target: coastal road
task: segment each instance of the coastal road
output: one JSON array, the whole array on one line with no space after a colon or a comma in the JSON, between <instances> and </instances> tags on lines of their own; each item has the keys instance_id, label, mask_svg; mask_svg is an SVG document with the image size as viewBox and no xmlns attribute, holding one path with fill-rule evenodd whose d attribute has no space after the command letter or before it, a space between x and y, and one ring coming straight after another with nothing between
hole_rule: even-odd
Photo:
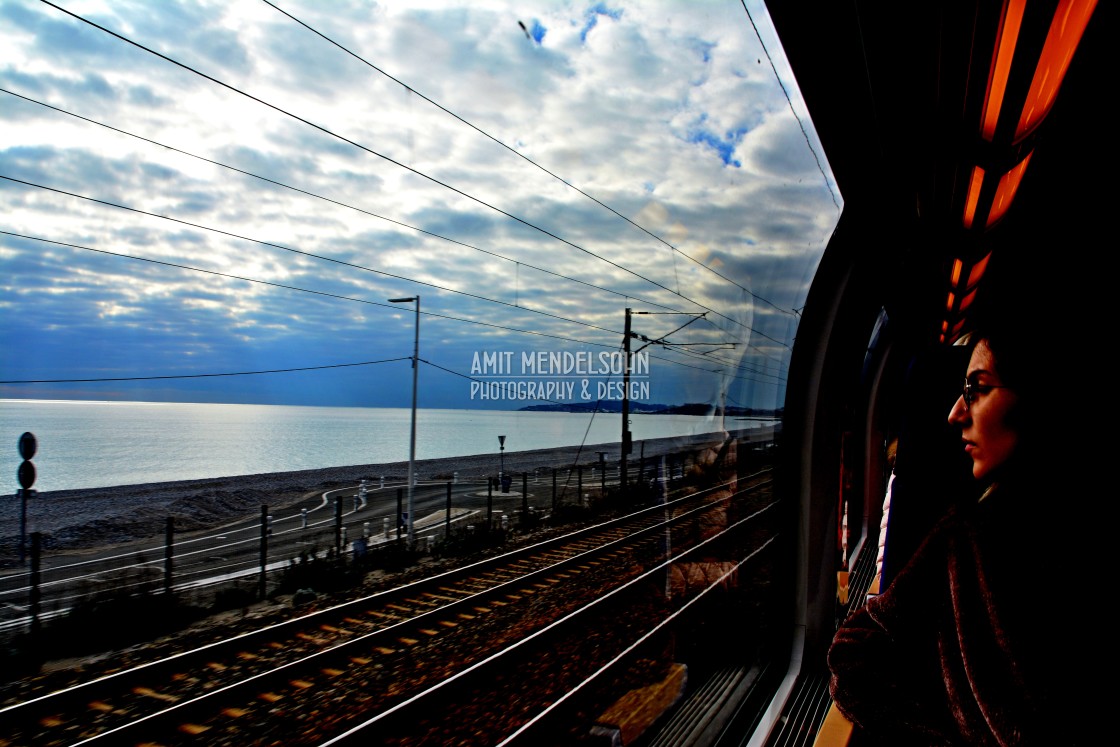
<instances>
[{"instance_id":1,"label":"coastal road","mask_svg":"<svg viewBox=\"0 0 1120 747\"><path fill-rule=\"evenodd\" d=\"M337 543L350 552L355 540L365 539L368 548L396 539L397 506L407 507L407 487L401 484L376 482L363 490L357 484L323 492L314 499L268 514L266 555L262 558L262 516L257 516L216 529L173 537L170 584L177 591L260 575L262 564L270 571L282 568L301 555L325 553ZM154 537L126 549L110 548L87 554L43 557L38 587L40 620L66 612L76 601L102 591L148 593L167 587L168 550L165 537ZM414 524L418 542L429 543L445 535L449 486L452 522L484 520L490 506L495 520L523 509L520 475L508 493L490 492L485 482L420 482L416 484ZM0 575L0 630L27 625L31 614L32 580L26 569ZM535 511L552 505L551 473L527 477L528 503ZM558 490L564 490L567 474L558 476ZM574 477L568 495L574 495Z\"/></svg>"}]
</instances>

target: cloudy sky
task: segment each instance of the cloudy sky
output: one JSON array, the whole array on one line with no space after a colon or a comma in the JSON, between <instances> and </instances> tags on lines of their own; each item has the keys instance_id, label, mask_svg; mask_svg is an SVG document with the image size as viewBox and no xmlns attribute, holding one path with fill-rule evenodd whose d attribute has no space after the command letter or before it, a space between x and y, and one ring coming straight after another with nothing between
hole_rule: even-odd
<instances>
[{"instance_id":1,"label":"cloudy sky","mask_svg":"<svg viewBox=\"0 0 1120 747\"><path fill-rule=\"evenodd\" d=\"M634 331L650 340L649 401L780 406L798 310L842 204L761 3L717 0L646 2L386 2L289 0L177 1L0 0L0 382L0 398L180 401L367 406L408 406L416 304L389 304L389 299L420 296L420 407L514 408L535 402L472 398L472 381L530 381L521 369L522 353L619 351L628 307ZM510 372L471 373L476 353L513 352Z\"/></svg>"}]
</instances>

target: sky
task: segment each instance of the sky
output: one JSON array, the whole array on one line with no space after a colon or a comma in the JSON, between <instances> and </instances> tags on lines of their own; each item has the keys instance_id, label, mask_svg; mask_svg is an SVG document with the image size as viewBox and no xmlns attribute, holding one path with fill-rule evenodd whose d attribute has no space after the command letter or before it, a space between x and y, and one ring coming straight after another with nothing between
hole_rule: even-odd
<instances>
[{"instance_id":1,"label":"sky","mask_svg":"<svg viewBox=\"0 0 1120 747\"><path fill-rule=\"evenodd\" d=\"M621 351L629 308L632 348L649 355L649 370L631 375L632 401L780 407L799 310L843 203L761 2L388 2L273 0L127 2L0 0L0 399L69 399L408 407L412 396L411 358L419 322L418 405L427 408L501 409L620 396L621 373L601 368L598 355ZM544 353L546 369L527 369Z\"/></svg>"}]
</instances>

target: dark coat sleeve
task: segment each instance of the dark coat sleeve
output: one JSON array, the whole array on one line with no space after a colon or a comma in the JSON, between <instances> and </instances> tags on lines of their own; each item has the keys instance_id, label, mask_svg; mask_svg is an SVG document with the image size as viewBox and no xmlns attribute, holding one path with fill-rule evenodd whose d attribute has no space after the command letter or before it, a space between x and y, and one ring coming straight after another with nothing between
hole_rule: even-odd
<instances>
[{"instance_id":1,"label":"dark coat sleeve","mask_svg":"<svg viewBox=\"0 0 1120 747\"><path fill-rule=\"evenodd\" d=\"M885 744L920 745L1042 745L1087 743L1077 733L1085 714L1077 701L1085 682L1079 668L1084 654L1069 610L1052 602L1055 591L1037 550L1045 523L1007 511L1010 496L999 496L1002 500L952 513L938 523L888 589L851 615L838 630L829 652L830 689L837 707L864 733Z\"/></svg>"},{"instance_id":2,"label":"dark coat sleeve","mask_svg":"<svg viewBox=\"0 0 1120 747\"><path fill-rule=\"evenodd\" d=\"M837 632L828 654L828 662L832 675L830 685L831 694L839 710L865 733L878 736L885 743L946 744L951 720L940 692L941 682L935 618L943 614L948 601L943 595L923 592L934 584L939 574L933 559L941 550L942 543L936 529L913 560L896 578L888 590L851 614Z\"/></svg>"}]
</instances>

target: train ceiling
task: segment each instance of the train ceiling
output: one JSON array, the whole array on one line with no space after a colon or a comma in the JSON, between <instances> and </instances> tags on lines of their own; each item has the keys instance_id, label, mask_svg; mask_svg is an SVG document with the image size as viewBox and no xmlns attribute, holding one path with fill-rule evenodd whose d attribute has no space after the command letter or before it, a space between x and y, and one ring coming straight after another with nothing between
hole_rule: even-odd
<instances>
[{"instance_id":1,"label":"train ceiling","mask_svg":"<svg viewBox=\"0 0 1120 747\"><path fill-rule=\"evenodd\" d=\"M886 301L903 314L918 318L924 335L949 343L967 331L970 314L995 293L985 277L996 265L1008 283L1037 284L1040 297L1053 297L1055 278L1078 272L1077 253L1055 245L1084 246L1104 215L1102 182L1111 181L1114 148L1104 130L1108 91L1114 89L1105 56L1113 8L1093 0L1021 0L926 3L861 2L806 4L776 0L768 6L845 200L845 211L880 237L867 255L893 266L883 280L905 287Z\"/></svg>"}]
</instances>

